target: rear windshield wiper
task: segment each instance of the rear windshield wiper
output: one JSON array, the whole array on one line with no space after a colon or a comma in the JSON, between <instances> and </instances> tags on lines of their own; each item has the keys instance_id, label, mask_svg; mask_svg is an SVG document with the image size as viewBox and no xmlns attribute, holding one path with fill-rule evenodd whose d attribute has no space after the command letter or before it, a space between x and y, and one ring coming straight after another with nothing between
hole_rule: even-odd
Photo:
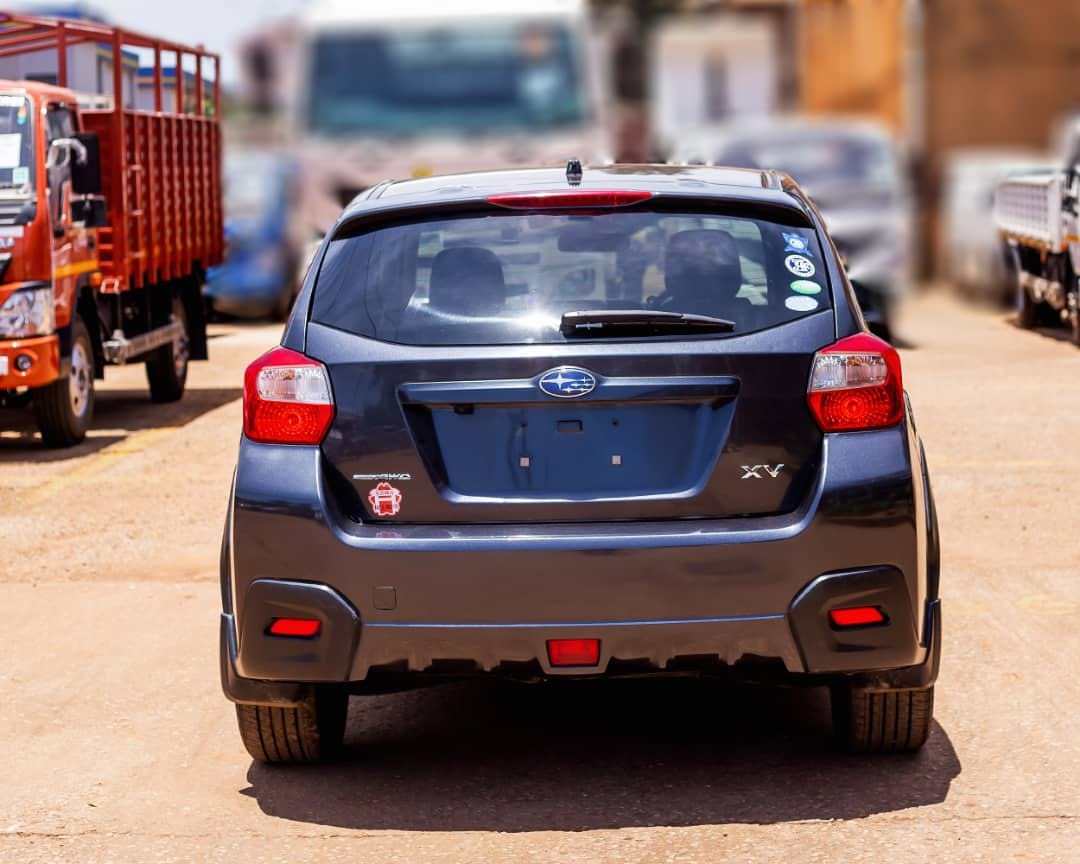
<instances>
[{"instance_id":1,"label":"rear windshield wiper","mask_svg":"<svg viewBox=\"0 0 1080 864\"><path fill-rule=\"evenodd\" d=\"M705 315L651 310L588 310L563 313L560 326L561 333L568 338L579 338L664 335L681 332L702 333L733 332L736 326L735 322Z\"/></svg>"}]
</instances>

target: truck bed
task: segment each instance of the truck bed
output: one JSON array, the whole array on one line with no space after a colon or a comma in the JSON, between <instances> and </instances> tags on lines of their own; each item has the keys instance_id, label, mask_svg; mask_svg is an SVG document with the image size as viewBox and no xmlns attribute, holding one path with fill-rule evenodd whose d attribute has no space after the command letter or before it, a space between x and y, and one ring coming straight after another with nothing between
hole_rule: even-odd
<instances>
[{"instance_id":1,"label":"truck bed","mask_svg":"<svg viewBox=\"0 0 1080 864\"><path fill-rule=\"evenodd\" d=\"M123 110L123 154L117 145L115 117L113 110L92 110L81 113L85 129L99 134L101 154L103 192L108 203L110 227L102 231L99 258L104 279L101 290L116 292L186 276L221 262L223 255L223 220L221 196L221 147L219 122L213 117Z\"/></svg>"},{"instance_id":2,"label":"truck bed","mask_svg":"<svg viewBox=\"0 0 1080 864\"><path fill-rule=\"evenodd\" d=\"M1067 244L1062 217L1062 205L1065 177L1061 171L1047 171L1021 175L1003 180L996 186L994 213L995 224L1000 234L1021 244L1052 252L1062 252Z\"/></svg>"}]
</instances>

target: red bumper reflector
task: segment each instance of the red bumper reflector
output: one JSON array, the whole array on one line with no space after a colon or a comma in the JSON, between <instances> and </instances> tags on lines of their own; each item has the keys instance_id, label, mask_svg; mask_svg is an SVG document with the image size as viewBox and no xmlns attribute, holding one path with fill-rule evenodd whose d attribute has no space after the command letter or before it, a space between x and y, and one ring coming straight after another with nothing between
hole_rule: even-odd
<instances>
[{"instance_id":1,"label":"red bumper reflector","mask_svg":"<svg viewBox=\"0 0 1080 864\"><path fill-rule=\"evenodd\" d=\"M303 638L311 638L317 636L321 629L321 623L318 619L296 618L278 618L273 620L268 630L269 635L286 637Z\"/></svg>"},{"instance_id":2,"label":"red bumper reflector","mask_svg":"<svg viewBox=\"0 0 1080 864\"><path fill-rule=\"evenodd\" d=\"M554 667L595 666L599 663L600 640L596 639L556 639L547 641L547 649L550 665Z\"/></svg>"},{"instance_id":3,"label":"red bumper reflector","mask_svg":"<svg viewBox=\"0 0 1080 864\"><path fill-rule=\"evenodd\" d=\"M878 607L865 606L867 607L854 607L839 609L834 609L829 612L830 621L834 627L845 628L865 626L883 623L887 620Z\"/></svg>"}]
</instances>

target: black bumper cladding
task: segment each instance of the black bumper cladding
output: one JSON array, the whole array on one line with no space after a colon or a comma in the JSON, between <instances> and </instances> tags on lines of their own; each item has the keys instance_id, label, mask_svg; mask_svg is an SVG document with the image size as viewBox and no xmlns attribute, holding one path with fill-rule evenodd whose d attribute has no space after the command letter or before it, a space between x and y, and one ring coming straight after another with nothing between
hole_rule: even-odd
<instances>
[{"instance_id":1,"label":"black bumper cladding","mask_svg":"<svg viewBox=\"0 0 1080 864\"><path fill-rule=\"evenodd\" d=\"M222 614L222 687L233 701L272 705L300 703L308 692L307 684L355 680L358 641L366 639L364 671L430 671L457 662L453 668L472 671L510 669L517 664L531 664L546 675L585 675L624 670L638 673L733 666L744 660L781 659L788 672L807 677L856 674L868 686L924 686L935 679L939 654L940 600L926 603L923 641L919 638L902 574L894 568L883 567L822 575L799 593L787 614L708 619L565 624L418 626L388 628L373 623L365 633L353 607L326 585L268 580L252 582L239 632L243 654L238 650L232 615ZM583 636L600 639L601 659L594 669L551 668L543 648L547 640ZM879 625L843 630L830 625L828 610L870 605L884 610L887 620ZM321 621L320 635L312 639L287 639L268 634L269 621L285 616L311 617ZM718 662L711 667L699 663L704 657ZM797 646L798 654L780 648L788 645Z\"/></svg>"}]
</instances>

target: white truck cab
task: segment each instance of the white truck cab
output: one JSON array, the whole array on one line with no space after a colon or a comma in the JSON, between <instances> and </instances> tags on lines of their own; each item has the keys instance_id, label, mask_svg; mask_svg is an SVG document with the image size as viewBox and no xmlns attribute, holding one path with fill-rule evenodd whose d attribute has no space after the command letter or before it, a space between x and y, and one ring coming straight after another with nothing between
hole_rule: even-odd
<instances>
[{"instance_id":1,"label":"white truck cab","mask_svg":"<svg viewBox=\"0 0 1080 864\"><path fill-rule=\"evenodd\" d=\"M300 17L299 87L292 100L292 122L302 179L301 214L313 239L322 235L353 196L382 180L518 166L563 166L570 157L593 162L607 158L610 151L599 47L591 31L586 0L457 0L453 3L413 0L382 4L326 0L312 4Z\"/></svg>"}]
</instances>

